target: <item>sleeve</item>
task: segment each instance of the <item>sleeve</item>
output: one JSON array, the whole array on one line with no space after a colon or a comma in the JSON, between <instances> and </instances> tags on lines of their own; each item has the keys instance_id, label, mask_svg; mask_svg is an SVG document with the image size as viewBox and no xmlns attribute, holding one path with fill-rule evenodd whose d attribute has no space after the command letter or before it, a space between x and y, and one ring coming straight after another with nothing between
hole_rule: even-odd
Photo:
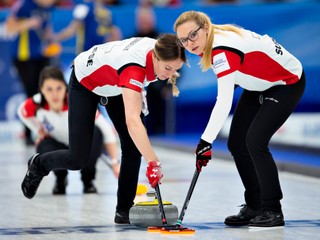
<instances>
[{"instance_id":1,"label":"sleeve","mask_svg":"<svg viewBox=\"0 0 320 240\"><path fill-rule=\"evenodd\" d=\"M117 135L115 130L111 123L106 120L102 115L101 113L97 111L95 122L95 124L101 131L103 136L104 144L113 143L113 142L117 142Z\"/></svg>"},{"instance_id":2,"label":"sleeve","mask_svg":"<svg viewBox=\"0 0 320 240\"><path fill-rule=\"evenodd\" d=\"M129 65L128 65L123 69L119 75L120 79L119 84L118 82L119 87L125 87L134 90L141 93L144 86L144 81L146 74L146 69L141 66L137 64L131 64Z\"/></svg>"},{"instance_id":3,"label":"sleeve","mask_svg":"<svg viewBox=\"0 0 320 240\"><path fill-rule=\"evenodd\" d=\"M26 14L24 14L23 7L24 5L22 0L17 0L19 1L16 1L13 5L11 9L10 15L12 16L21 17L26 17Z\"/></svg>"},{"instance_id":4,"label":"sleeve","mask_svg":"<svg viewBox=\"0 0 320 240\"><path fill-rule=\"evenodd\" d=\"M236 49L229 47L218 47L213 50L212 55L213 53L213 69L218 78L225 76L239 69L244 57L244 53Z\"/></svg>"},{"instance_id":5,"label":"sleeve","mask_svg":"<svg viewBox=\"0 0 320 240\"><path fill-rule=\"evenodd\" d=\"M234 91L235 82L234 77L234 73L218 78L218 93L216 102L211 114L209 121L204 132L201 137L204 140L211 143L215 140L220 131L230 112L232 104Z\"/></svg>"},{"instance_id":6,"label":"sleeve","mask_svg":"<svg viewBox=\"0 0 320 240\"><path fill-rule=\"evenodd\" d=\"M29 98L18 106L17 114L22 123L26 125L33 133L38 134L38 130L41 128L41 124L38 120L36 116L37 104L35 103L34 102L32 98Z\"/></svg>"}]
</instances>

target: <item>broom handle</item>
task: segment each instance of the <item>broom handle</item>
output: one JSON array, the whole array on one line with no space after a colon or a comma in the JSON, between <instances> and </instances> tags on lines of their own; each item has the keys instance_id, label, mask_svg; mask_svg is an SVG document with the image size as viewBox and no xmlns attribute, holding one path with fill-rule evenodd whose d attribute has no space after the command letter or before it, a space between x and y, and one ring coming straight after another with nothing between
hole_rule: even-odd
<instances>
[{"instance_id":1,"label":"broom handle","mask_svg":"<svg viewBox=\"0 0 320 240\"><path fill-rule=\"evenodd\" d=\"M167 226L167 222L164 209L162 199L160 192L159 184L158 183L155 187L156 195L158 200L158 204L161 216L162 222L164 226Z\"/></svg>"},{"instance_id":2,"label":"broom handle","mask_svg":"<svg viewBox=\"0 0 320 240\"><path fill-rule=\"evenodd\" d=\"M191 182L186 198L183 206L178 220L176 224L176 225L181 226L184 216L189 204L191 197L197 181L199 176L200 172L196 171L198 170L196 169Z\"/></svg>"}]
</instances>

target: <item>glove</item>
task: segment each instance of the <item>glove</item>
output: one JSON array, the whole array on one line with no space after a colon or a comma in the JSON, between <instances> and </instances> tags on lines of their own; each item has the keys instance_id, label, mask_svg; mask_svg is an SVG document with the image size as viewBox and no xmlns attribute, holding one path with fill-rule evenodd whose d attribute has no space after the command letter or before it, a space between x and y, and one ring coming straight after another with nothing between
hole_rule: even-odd
<instances>
[{"instance_id":1,"label":"glove","mask_svg":"<svg viewBox=\"0 0 320 240\"><path fill-rule=\"evenodd\" d=\"M148 163L148 165L146 173L146 177L147 177L152 188L156 188L154 187L158 184L161 184L161 180L163 176L161 168L161 163L159 162L152 161Z\"/></svg>"},{"instance_id":2,"label":"glove","mask_svg":"<svg viewBox=\"0 0 320 240\"><path fill-rule=\"evenodd\" d=\"M198 172L201 172L202 167L207 165L208 162L211 158L212 160L212 144L200 139L200 140L195 151L196 157L196 168Z\"/></svg>"}]
</instances>

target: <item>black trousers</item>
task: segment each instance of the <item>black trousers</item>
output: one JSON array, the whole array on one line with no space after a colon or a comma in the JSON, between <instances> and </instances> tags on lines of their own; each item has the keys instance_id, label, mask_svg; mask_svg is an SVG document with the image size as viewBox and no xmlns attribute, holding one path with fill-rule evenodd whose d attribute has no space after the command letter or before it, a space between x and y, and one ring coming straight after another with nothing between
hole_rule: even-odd
<instances>
[{"instance_id":1,"label":"black trousers","mask_svg":"<svg viewBox=\"0 0 320 240\"><path fill-rule=\"evenodd\" d=\"M292 85L285 85L273 87L263 92L250 91L244 90L236 107L233 117L228 142L228 147L235 160L235 163L245 189L244 197L247 205L254 208L261 208L265 210L278 211L282 210L280 201L283 196L279 180L277 167L268 147L269 142L274 133L279 129L292 113L302 96L305 88L305 77L303 73L301 79L296 83Z\"/></svg>"},{"instance_id":2,"label":"black trousers","mask_svg":"<svg viewBox=\"0 0 320 240\"><path fill-rule=\"evenodd\" d=\"M79 170L86 166L90 158L94 128L95 116L100 97L87 89L79 83L76 78L73 70L70 78L68 90L69 110L69 150L59 150L43 154L39 156L39 165L43 175L47 175L49 171L58 169ZM128 132L125 120L124 104L121 96L110 97L106 109L118 133L120 140L122 157L121 162L120 173L118 182L117 205L117 210L128 211L132 206L135 198L141 160L141 155L132 140Z\"/></svg>"},{"instance_id":3,"label":"black trousers","mask_svg":"<svg viewBox=\"0 0 320 240\"><path fill-rule=\"evenodd\" d=\"M102 153L104 144L103 142L103 138L101 130L95 126L94 131L93 141L91 151L90 158L88 163L85 167L81 169L81 180L85 185L89 183L95 179L96 171L96 164L99 157ZM36 151L41 154L48 152L57 150L62 149L68 149L68 146L63 143L58 141L51 137L45 137L37 146ZM56 175L58 182L64 182L69 170L64 169L60 169L58 170L54 170L54 174Z\"/></svg>"},{"instance_id":4,"label":"black trousers","mask_svg":"<svg viewBox=\"0 0 320 240\"><path fill-rule=\"evenodd\" d=\"M49 65L49 59L45 58L42 58L38 59L33 59L25 61L20 61L16 59L13 61L18 73L21 82L22 82L26 95L28 98L39 92L39 76L41 71L45 66ZM25 134L27 138L31 138L31 133L30 129L25 126Z\"/></svg>"}]
</instances>

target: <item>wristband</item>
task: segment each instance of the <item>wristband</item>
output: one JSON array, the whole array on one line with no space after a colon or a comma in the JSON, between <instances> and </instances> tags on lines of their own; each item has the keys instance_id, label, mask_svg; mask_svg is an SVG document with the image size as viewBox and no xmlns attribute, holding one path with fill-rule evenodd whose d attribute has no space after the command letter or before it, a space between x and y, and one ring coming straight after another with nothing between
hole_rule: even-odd
<instances>
[{"instance_id":1,"label":"wristband","mask_svg":"<svg viewBox=\"0 0 320 240\"><path fill-rule=\"evenodd\" d=\"M148 166L153 167L160 167L161 166L161 162L157 161L150 161L148 164Z\"/></svg>"}]
</instances>

